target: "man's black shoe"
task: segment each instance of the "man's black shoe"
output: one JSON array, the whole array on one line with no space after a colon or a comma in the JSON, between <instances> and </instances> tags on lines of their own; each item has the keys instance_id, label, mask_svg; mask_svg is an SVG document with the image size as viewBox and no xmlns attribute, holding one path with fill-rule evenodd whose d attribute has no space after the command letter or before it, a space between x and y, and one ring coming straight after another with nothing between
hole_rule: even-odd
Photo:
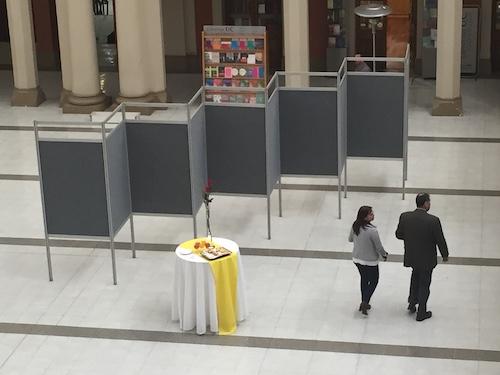
<instances>
[{"instance_id":1,"label":"man's black shoe","mask_svg":"<svg viewBox=\"0 0 500 375\"><path fill-rule=\"evenodd\" d=\"M432 317L432 312L430 311L425 312L422 316L421 314L421 316L417 315L416 320L420 322L421 321L423 321Z\"/></svg>"},{"instance_id":2,"label":"man's black shoe","mask_svg":"<svg viewBox=\"0 0 500 375\"><path fill-rule=\"evenodd\" d=\"M412 312L412 314L416 312L416 305L412 304L409 304L407 309L408 309L411 314Z\"/></svg>"}]
</instances>

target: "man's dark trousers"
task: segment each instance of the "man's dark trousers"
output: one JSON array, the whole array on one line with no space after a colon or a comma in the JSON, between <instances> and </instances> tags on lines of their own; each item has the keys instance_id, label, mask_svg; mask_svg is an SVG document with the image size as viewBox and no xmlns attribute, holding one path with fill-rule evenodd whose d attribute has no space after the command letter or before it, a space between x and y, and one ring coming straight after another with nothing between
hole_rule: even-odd
<instances>
[{"instance_id":1,"label":"man's dark trousers","mask_svg":"<svg viewBox=\"0 0 500 375\"><path fill-rule=\"evenodd\" d=\"M432 277L432 273L433 269L425 269L413 268L411 277L410 290L408 301L410 305L418 305L418 309L417 316L422 316L426 314L427 308L427 303L430 293L430 286Z\"/></svg>"}]
</instances>

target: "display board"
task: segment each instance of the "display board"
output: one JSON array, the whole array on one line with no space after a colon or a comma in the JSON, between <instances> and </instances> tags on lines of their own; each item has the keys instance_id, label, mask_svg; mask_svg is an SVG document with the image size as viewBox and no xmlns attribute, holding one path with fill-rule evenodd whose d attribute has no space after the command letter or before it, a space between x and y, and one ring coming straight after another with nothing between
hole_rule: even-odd
<instances>
[{"instance_id":1,"label":"display board","mask_svg":"<svg viewBox=\"0 0 500 375\"><path fill-rule=\"evenodd\" d=\"M126 127L123 122L113 129L111 133L106 136L106 148L110 196L111 214L114 233L115 235L129 218L132 211L131 201L130 182L128 159Z\"/></svg>"},{"instance_id":2,"label":"display board","mask_svg":"<svg viewBox=\"0 0 500 375\"><path fill-rule=\"evenodd\" d=\"M266 108L266 131L267 149L266 153L267 171L267 193L270 195L281 177L280 154L280 107L279 105L280 101L279 96L280 94L278 88L269 98Z\"/></svg>"},{"instance_id":3,"label":"display board","mask_svg":"<svg viewBox=\"0 0 500 375\"><path fill-rule=\"evenodd\" d=\"M338 133L338 170L337 172L340 177L346 165L346 161L348 153L348 140L347 142L348 134L348 106L347 101L348 97L347 88L347 75L345 75L337 87L337 111Z\"/></svg>"},{"instance_id":4,"label":"display board","mask_svg":"<svg viewBox=\"0 0 500 375\"><path fill-rule=\"evenodd\" d=\"M281 173L285 175L313 175L338 176L337 95L337 91L317 91L285 89L280 91L280 121Z\"/></svg>"},{"instance_id":5,"label":"display board","mask_svg":"<svg viewBox=\"0 0 500 375\"><path fill-rule=\"evenodd\" d=\"M62 139L38 140L40 167L40 172L42 181L47 231L49 235L88 236L109 236L109 228L107 208L105 176L102 143L85 141L70 141Z\"/></svg>"},{"instance_id":6,"label":"display board","mask_svg":"<svg viewBox=\"0 0 500 375\"><path fill-rule=\"evenodd\" d=\"M265 108L246 106L218 106L206 105L207 146L208 176L213 182L214 192L222 193L267 195L266 141L266 127Z\"/></svg>"},{"instance_id":7,"label":"display board","mask_svg":"<svg viewBox=\"0 0 500 375\"><path fill-rule=\"evenodd\" d=\"M190 133L191 152L190 157L191 163L192 193L192 202L194 213L196 213L203 203L203 198L204 188L208 180L207 165L206 127L205 124L205 108L201 105L191 118L189 125Z\"/></svg>"},{"instance_id":8,"label":"display board","mask_svg":"<svg viewBox=\"0 0 500 375\"><path fill-rule=\"evenodd\" d=\"M130 179L133 213L162 214L181 214L192 215L191 188L189 154L188 129L187 124L171 123L160 123L133 121L127 120L127 131L128 153L130 172Z\"/></svg>"},{"instance_id":9,"label":"display board","mask_svg":"<svg viewBox=\"0 0 500 375\"><path fill-rule=\"evenodd\" d=\"M262 89L266 87L267 75L267 52L265 27L237 26L204 26L204 31L202 35L203 43L203 66L205 93L205 101L219 103L233 103L264 104L265 98L264 92L251 89ZM241 88L241 90L223 90L228 88Z\"/></svg>"},{"instance_id":10,"label":"display board","mask_svg":"<svg viewBox=\"0 0 500 375\"><path fill-rule=\"evenodd\" d=\"M348 127L347 131L348 147L347 153L349 157L405 158L404 143L406 142L404 134L405 124L405 80L404 75L378 75L374 73L359 75L348 73L347 84L347 99Z\"/></svg>"}]
</instances>

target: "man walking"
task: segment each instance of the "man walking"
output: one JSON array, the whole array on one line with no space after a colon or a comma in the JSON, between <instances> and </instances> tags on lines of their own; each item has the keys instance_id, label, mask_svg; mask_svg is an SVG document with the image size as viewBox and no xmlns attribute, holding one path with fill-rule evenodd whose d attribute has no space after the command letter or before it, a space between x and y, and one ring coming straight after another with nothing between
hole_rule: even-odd
<instances>
[{"instance_id":1,"label":"man walking","mask_svg":"<svg viewBox=\"0 0 500 375\"><path fill-rule=\"evenodd\" d=\"M432 312L427 310L427 302L429 297L432 272L437 264L437 257L436 246L438 247L444 262L447 262L449 253L439 218L428 213L431 206L430 197L428 193L419 193L416 198L417 210L401 214L396 232L396 237L401 240L404 240L404 266L413 268L411 279L408 310L412 313L417 311L416 305L418 304L418 309L416 320L421 321L432 317Z\"/></svg>"}]
</instances>

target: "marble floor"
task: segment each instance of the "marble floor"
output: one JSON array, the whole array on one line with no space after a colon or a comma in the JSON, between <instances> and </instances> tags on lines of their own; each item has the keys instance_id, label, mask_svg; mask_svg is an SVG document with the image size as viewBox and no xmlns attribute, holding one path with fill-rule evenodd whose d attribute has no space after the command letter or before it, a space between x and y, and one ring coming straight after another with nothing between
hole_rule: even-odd
<instances>
[{"instance_id":1,"label":"marble floor","mask_svg":"<svg viewBox=\"0 0 500 375\"><path fill-rule=\"evenodd\" d=\"M174 254L161 249L192 237L192 221L183 218L135 217L136 241L144 245L159 245L157 251L139 250L137 259L132 259L128 250L117 250L118 286L112 286L110 253L96 244L74 242L62 247L52 247L54 282L48 282L44 247L33 245L44 236L32 121L89 121L86 115L62 115L57 105L60 78L56 72L43 72L39 80L49 100L38 108L13 108L8 105L12 73L0 70L0 285L0 359L0 374L287 374L364 374L372 371L389 374L500 374L500 230L500 139L500 80L462 80L465 116L458 118L436 118L429 115L434 89L433 81L413 80L410 97L408 188L440 191L432 196L432 212L441 218L451 253L451 262L435 269L429 305L435 316L419 324L405 311L410 272L401 265L402 244L393 236L400 212L414 208L414 194L407 194L406 199L388 189L401 186L401 162L349 160L349 185L357 188L342 200L342 219L338 219L337 193L327 188L337 182L329 179L284 179L291 188L283 190L283 217L278 217L278 192L272 195L272 240L267 239L266 208L264 199L216 196L212 208L214 234L236 240L249 255L243 255L250 315L230 338L182 333L170 316ZM349 257L348 231L359 205L373 205L381 239L390 256L388 262L381 264L381 277L368 318L355 309L359 305L358 274ZM173 99L182 103L197 90L198 75L169 75L168 80ZM103 89L114 97L118 90L115 73L102 74ZM129 228L125 225L116 241L129 242ZM153 117L175 115L157 112ZM201 228L203 220L201 212L198 219ZM303 184L299 191L292 184Z\"/></svg>"}]
</instances>

